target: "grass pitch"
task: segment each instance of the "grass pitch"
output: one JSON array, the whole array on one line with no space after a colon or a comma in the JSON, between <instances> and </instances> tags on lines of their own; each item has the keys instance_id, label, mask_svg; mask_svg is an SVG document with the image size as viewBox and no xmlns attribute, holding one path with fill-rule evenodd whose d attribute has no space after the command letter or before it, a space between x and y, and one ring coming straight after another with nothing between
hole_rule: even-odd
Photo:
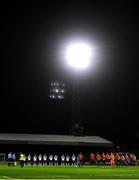
<instances>
[{"instance_id":1,"label":"grass pitch","mask_svg":"<svg viewBox=\"0 0 139 180\"><path fill-rule=\"evenodd\" d=\"M59 167L51 166L52 167L46 166L28 166L21 168L20 166L10 167L9 167L5 165L1 165L0 168L0 179L139 179L139 166L133 167L102 167L90 166L78 167L65 167L57 166Z\"/></svg>"}]
</instances>

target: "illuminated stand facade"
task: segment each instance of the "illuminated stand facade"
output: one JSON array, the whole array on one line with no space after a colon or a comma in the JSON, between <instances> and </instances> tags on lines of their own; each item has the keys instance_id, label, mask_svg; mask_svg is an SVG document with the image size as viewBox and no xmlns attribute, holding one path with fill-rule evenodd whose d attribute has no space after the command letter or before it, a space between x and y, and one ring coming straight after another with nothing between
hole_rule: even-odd
<instances>
[{"instance_id":1,"label":"illuminated stand facade","mask_svg":"<svg viewBox=\"0 0 139 180\"><path fill-rule=\"evenodd\" d=\"M52 81L50 84L50 93L49 97L52 99L56 99L61 100L65 98L65 91L66 93L65 83L63 83L56 81Z\"/></svg>"}]
</instances>

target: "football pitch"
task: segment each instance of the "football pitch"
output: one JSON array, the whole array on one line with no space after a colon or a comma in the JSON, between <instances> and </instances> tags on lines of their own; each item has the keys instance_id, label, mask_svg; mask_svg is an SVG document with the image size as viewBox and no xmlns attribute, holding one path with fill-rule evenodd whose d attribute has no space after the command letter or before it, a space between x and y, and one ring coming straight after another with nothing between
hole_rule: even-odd
<instances>
[{"instance_id":1,"label":"football pitch","mask_svg":"<svg viewBox=\"0 0 139 180\"><path fill-rule=\"evenodd\" d=\"M0 179L47 179L139 179L139 166L133 167L100 167L92 166L76 167L72 167L50 166L52 167L46 166L28 166L21 168L23 167L17 166L13 167L9 167L6 165L0 165Z\"/></svg>"}]
</instances>

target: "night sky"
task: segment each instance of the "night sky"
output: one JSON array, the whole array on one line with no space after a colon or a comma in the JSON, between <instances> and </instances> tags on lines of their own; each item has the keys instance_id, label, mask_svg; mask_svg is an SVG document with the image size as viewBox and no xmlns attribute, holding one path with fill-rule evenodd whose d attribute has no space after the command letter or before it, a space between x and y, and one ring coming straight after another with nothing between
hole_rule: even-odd
<instances>
[{"instance_id":1,"label":"night sky","mask_svg":"<svg viewBox=\"0 0 139 180\"><path fill-rule=\"evenodd\" d=\"M138 63L138 49L139 49L137 28L138 20L138 5L133 1L94 1L84 0L52 1L36 2L15 1L1 4L1 52L0 56L1 62L1 107L0 111L1 115L1 126L0 131L7 133L25 133L68 134L71 120L72 104L72 70L63 63L63 55L61 48L66 40L71 40L75 38L81 38L90 39L93 44L95 51L95 59L97 66L88 70L80 75L80 82L79 89L80 93L81 119L84 129L85 135L99 135L109 139L118 143L127 143L134 144L136 136L139 131L138 121L139 87L138 80L139 76ZM66 83L66 92L64 101L52 100L49 97L49 84L53 79Z\"/></svg>"}]
</instances>

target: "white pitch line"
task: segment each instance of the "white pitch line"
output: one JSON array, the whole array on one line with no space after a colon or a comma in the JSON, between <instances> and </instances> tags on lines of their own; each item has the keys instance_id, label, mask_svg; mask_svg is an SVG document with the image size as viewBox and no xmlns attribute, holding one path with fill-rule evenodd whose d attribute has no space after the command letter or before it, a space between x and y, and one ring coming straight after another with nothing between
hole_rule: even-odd
<instances>
[{"instance_id":1,"label":"white pitch line","mask_svg":"<svg viewBox=\"0 0 139 180\"><path fill-rule=\"evenodd\" d=\"M4 176L3 175L3 179L14 179L12 177Z\"/></svg>"}]
</instances>

